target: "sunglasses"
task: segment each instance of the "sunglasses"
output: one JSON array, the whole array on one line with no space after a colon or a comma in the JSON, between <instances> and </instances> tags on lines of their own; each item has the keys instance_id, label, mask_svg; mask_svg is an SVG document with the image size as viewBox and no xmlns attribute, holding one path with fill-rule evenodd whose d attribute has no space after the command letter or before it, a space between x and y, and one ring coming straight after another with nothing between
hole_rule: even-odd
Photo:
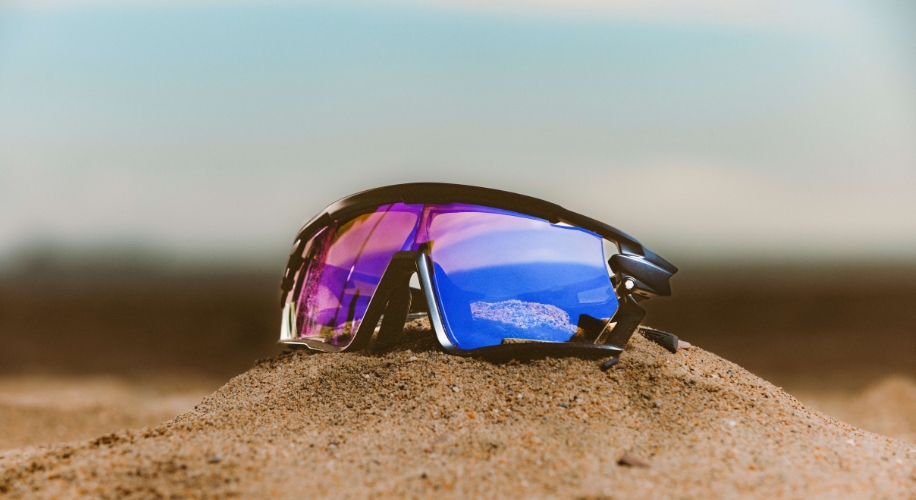
<instances>
[{"instance_id":1,"label":"sunglasses","mask_svg":"<svg viewBox=\"0 0 916 500\"><path fill-rule=\"evenodd\" d=\"M430 325L443 349L451 354L502 357L582 355L618 356L646 314L638 301L671 294L669 279L678 269L625 233L605 224L534 197L480 187L435 183L416 183L382 187L351 195L332 204L299 231L281 283L283 312L280 343L327 352L354 351L371 347L379 339L400 333L408 320L428 315Z\"/></svg>"}]
</instances>

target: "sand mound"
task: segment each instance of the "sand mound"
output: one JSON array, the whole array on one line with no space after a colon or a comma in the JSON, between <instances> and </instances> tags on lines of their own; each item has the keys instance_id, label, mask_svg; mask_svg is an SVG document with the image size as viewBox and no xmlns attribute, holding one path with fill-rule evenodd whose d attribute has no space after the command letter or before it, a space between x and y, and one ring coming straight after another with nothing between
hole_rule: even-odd
<instances>
[{"instance_id":1,"label":"sand mound","mask_svg":"<svg viewBox=\"0 0 916 500\"><path fill-rule=\"evenodd\" d=\"M674 355L641 338L635 338L615 368L603 373L595 361L571 358L497 364L438 353L428 331L411 329L406 342L373 354L320 355L298 352L263 361L204 400L197 408L157 428L122 432L83 443L0 452L0 492L12 498L85 496L94 498L275 497L424 497L699 498L744 496L806 498L916 497L916 446L862 431L806 408L788 394L735 365L697 348Z\"/></svg>"},{"instance_id":2,"label":"sand mound","mask_svg":"<svg viewBox=\"0 0 916 500\"><path fill-rule=\"evenodd\" d=\"M916 443L916 380L900 376L891 376L877 383L856 394L829 394L807 395L802 398L813 407L855 425L881 434Z\"/></svg>"}]
</instances>

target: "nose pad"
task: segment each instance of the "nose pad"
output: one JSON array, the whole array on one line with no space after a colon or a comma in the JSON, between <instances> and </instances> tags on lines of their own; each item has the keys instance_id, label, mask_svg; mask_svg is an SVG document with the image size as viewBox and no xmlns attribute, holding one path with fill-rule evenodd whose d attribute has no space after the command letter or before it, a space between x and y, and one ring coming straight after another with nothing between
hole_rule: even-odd
<instances>
[{"instance_id":1,"label":"nose pad","mask_svg":"<svg viewBox=\"0 0 916 500\"><path fill-rule=\"evenodd\" d=\"M405 281L404 286L398 286L390 292L387 305L376 337L376 342L386 342L394 338L402 332L409 313L411 311L412 295L412 290Z\"/></svg>"}]
</instances>

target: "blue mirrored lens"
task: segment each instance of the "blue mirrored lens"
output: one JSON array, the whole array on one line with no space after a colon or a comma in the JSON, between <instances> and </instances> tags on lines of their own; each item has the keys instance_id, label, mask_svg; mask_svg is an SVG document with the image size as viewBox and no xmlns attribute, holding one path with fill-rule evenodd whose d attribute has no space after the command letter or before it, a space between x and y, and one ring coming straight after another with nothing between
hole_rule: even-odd
<instances>
[{"instance_id":1,"label":"blue mirrored lens","mask_svg":"<svg viewBox=\"0 0 916 500\"><path fill-rule=\"evenodd\" d=\"M561 225L517 213L477 206L454 204L442 206L427 205L424 211L427 244L434 264L434 281L448 334L454 344L465 350L527 340L557 342L594 340L617 310L618 303L606 268L601 236L583 229Z\"/></svg>"}]
</instances>

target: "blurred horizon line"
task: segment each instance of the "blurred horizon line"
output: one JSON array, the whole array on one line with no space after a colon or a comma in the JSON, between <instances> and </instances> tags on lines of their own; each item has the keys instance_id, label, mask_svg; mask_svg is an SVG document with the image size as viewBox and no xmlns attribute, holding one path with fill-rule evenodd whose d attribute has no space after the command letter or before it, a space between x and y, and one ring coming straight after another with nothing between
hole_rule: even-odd
<instances>
[{"instance_id":1,"label":"blurred horizon line","mask_svg":"<svg viewBox=\"0 0 916 500\"><path fill-rule=\"evenodd\" d=\"M201 252L183 253L141 244L111 244L89 246L67 245L36 245L22 247L0 258L0 280L35 277L66 276L76 278L162 275L167 276L226 275L281 275L286 264L286 254L256 256L239 252ZM881 281L916 278L916 256L903 254L869 255L852 255L832 254L817 256L810 253L771 253L767 255L750 255L746 251L727 253L715 251L705 255L694 253L682 254L660 251L663 256L678 266L682 275L685 270L702 273L717 272L765 272L783 270L790 272L811 271L824 274L847 273L866 276L872 273L874 279Z\"/></svg>"}]
</instances>

